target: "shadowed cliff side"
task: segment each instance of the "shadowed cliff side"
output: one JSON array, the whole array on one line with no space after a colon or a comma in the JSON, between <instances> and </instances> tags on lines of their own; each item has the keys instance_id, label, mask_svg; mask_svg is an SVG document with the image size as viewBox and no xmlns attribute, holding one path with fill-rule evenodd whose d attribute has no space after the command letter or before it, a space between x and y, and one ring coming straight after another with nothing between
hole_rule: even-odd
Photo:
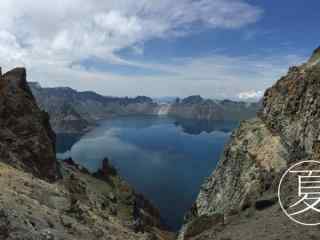
<instances>
[{"instance_id":1,"label":"shadowed cliff side","mask_svg":"<svg viewBox=\"0 0 320 240\"><path fill-rule=\"evenodd\" d=\"M36 176L40 177L44 179L53 180L57 178L58 174L55 153L55 135L50 126L49 122L49 118L47 114L39 109L29 88L26 81L26 72L24 68L17 68L0 77L0 151L1 161L6 162L14 166L32 173Z\"/></svg>"},{"instance_id":2,"label":"shadowed cliff side","mask_svg":"<svg viewBox=\"0 0 320 240\"><path fill-rule=\"evenodd\" d=\"M278 202L277 188L282 175L287 168L298 161L319 158L320 114L320 98L318 93L320 88L320 60L318 48L307 63L300 66L290 68L288 74L280 79L275 85L266 91L263 101L263 107L257 118L242 122L240 126L233 134L216 169L211 176L207 178L201 189L193 208L186 217L186 223L181 230L179 239L231 239L249 240L258 239L317 239L320 232L319 228L302 226L291 221L282 211ZM284 202L297 195L297 189L291 186L286 191ZM296 182L292 180L291 184Z\"/></svg>"}]
</instances>

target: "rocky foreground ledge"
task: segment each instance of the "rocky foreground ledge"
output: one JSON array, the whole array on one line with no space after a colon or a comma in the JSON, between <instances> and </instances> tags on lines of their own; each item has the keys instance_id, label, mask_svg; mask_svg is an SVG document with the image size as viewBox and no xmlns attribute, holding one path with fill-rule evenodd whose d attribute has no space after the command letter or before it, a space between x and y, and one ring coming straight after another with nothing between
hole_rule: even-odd
<instances>
[{"instance_id":1,"label":"rocky foreground ledge","mask_svg":"<svg viewBox=\"0 0 320 240\"><path fill-rule=\"evenodd\" d=\"M22 68L17 68L3 75L0 74L0 210L0 240L58 240L119 239L164 240L173 238L172 234L162 230L159 213L149 202L140 195L136 194L131 187L118 176L112 167L105 161L100 171L92 175L71 160L64 162L57 162L55 155L55 135L50 127L48 114L39 109L26 81L26 70Z\"/></svg>"},{"instance_id":2,"label":"rocky foreground ledge","mask_svg":"<svg viewBox=\"0 0 320 240\"><path fill-rule=\"evenodd\" d=\"M292 221L283 213L278 202L277 190L281 176L289 166L302 160L314 159L319 161L320 119L320 48L315 51L308 62L298 67L292 67L286 76L282 77L275 85L266 91L263 101L263 108L255 119L242 122L240 126L233 134L216 169L203 185L193 208L186 217L186 222L179 235L179 239L216 240L247 240L314 239L319 239L320 233L320 228L316 226L303 226ZM285 202L297 195L297 189L289 186L284 198ZM320 221L320 215L315 218Z\"/></svg>"}]
</instances>

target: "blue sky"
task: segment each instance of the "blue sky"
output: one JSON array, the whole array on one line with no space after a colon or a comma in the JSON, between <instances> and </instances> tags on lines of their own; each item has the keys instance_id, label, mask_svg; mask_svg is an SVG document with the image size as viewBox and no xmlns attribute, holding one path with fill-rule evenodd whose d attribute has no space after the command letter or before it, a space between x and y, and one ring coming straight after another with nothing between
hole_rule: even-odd
<instances>
[{"instance_id":1,"label":"blue sky","mask_svg":"<svg viewBox=\"0 0 320 240\"><path fill-rule=\"evenodd\" d=\"M138 1L128 0L90 1L80 0L58 1L54 2L35 0L2 0L0 4L3 13L0 17L0 64L6 69L22 65L27 67L29 80L38 81L44 86L68 86L81 90L93 90L105 95L122 96L148 95L153 97L170 96L185 96L197 94L210 98L218 98L243 99L260 97L266 88L270 87L281 75L285 74L289 66L303 63L319 45L320 33L318 29L320 2L313 0L307 2L295 0L270 1L228 0L142 0Z\"/></svg>"}]
</instances>

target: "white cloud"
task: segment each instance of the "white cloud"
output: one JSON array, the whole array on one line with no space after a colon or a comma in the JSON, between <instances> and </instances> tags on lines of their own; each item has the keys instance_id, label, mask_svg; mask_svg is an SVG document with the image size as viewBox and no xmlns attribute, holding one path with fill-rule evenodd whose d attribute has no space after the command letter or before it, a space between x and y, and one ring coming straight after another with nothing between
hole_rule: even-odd
<instances>
[{"instance_id":1,"label":"white cloud","mask_svg":"<svg viewBox=\"0 0 320 240\"><path fill-rule=\"evenodd\" d=\"M6 69L22 64L28 68L29 78L40 82L44 85L68 85L82 90L91 89L108 95L135 95L139 94L157 96L201 94L208 97L223 97L238 96L240 92L256 91L266 88L281 74L285 72L288 66L301 61L301 57L291 56L280 56L276 54L270 54L262 58L258 56L250 56L246 57L221 55L215 54L211 56L191 59L179 59L169 64L151 64L127 61L116 55L116 51L129 47L137 54L143 54L143 43L151 39L158 38L171 38L193 33L193 23L202 28L214 28L233 29L242 27L257 21L262 13L261 9L250 4L243 0L146 0L110 0L106 1L96 0L58 0L54 1L34 0L0 0L0 64ZM133 76L123 76L108 72L100 72L93 69L87 70L73 64L94 56L111 63L152 69L167 72L167 76L142 76L138 78Z\"/></svg>"},{"instance_id":2,"label":"white cloud","mask_svg":"<svg viewBox=\"0 0 320 240\"><path fill-rule=\"evenodd\" d=\"M9 65L12 63L17 64L17 63L21 64L25 55L25 50L21 47L17 41L16 37L9 32L8 32L4 30L0 30L0 59L2 63L2 64Z\"/></svg>"},{"instance_id":3,"label":"white cloud","mask_svg":"<svg viewBox=\"0 0 320 240\"><path fill-rule=\"evenodd\" d=\"M261 10L240 0L179 0L175 1L167 0L141 0L137 1L131 0L110 0L106 1L96 0L58 0L54 1L34 0L1 0L0 5L1 12L0 21L0 31L5 32L12 37L17 46L11 47L8 58L14 62L15 56L24 56L24 64L31 64L32 60L41 60L50 58L50 61L69 63L91 56L102 57L112 61L116 50L135 45L153 38L169 37L188 32L191 23L201 23L202 27L217 28L237 28L255 22L261 14ZM0 42L0 48L8 47ZM3 61L3 56L0 60Z\"/></svg>"},{"instance_id":4,"label":"white cloud","mask_svg":"<svg viewBox=\"0 0 320 240\"><path fill-rule=\"evenodd\" d=\"M254 90L250 90L246 92L243 92L239 93L238 97L240 98L238 99L245 100L257 100L261 99L264 93L265 92L260 90L256 91Z\"/></svg>"},{"instance_id":5,"label":"white cloud","mask_svg":"<svg viewBox=\"0 0 320 240\"><path fill-rule=\"evenodd\" d=\"M304 57L294 56L284 56L277 54L271 54L263 57L259 56L251 56L243 57L219 55L213 55L209 57L180 59L166 64L155 64L137 63L125 62L135 66L153 69L157 69L169 73L165 75L133 76L127 76L108 72L88 71L80 66L69 68L54 69L50 68L38 68L32 69L33 73L33 80L39 81L43 86L60 86L67 85L82 90L86 90L90 89L102 94L118 96L129 96L144 95L157 97L166 96L185 96L197 94L210 98L228 98L239 100L239 94L245 92L256 91L263 91L270 86L284 74L287 72L289 66L302 63L305 59ZM44 75L51 80L50 83L41 79Z\"/></svg>"}]
</instances>

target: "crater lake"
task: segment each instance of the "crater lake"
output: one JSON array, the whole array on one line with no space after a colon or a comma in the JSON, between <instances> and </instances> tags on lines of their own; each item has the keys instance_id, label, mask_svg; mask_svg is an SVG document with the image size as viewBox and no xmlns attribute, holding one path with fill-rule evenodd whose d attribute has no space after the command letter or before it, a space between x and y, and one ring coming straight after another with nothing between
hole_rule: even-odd
<instances>
[{"instance_id":1,"label":"crater lake","mask_svg":"<svg viewBox=\"0 0 320 240\"><path fill-rule=\"evenodd\" d=\"M101 167L103 158L108 158L113 166L117 169L121 177L134 187L137 193L141 193L155 205L160 210L164 223L173 230L177 230L181 226L184 216L191 207L197 196L201 183L213 172L226 143L230 137L232 130L238 126L238 122L228 121L205 121L174 119L167 117L137 116L135 117L121 117L99 122L97 127L83 136L66 134L57 136L58 159L65 159L69 157L92 172L96 171Z\"/></svg>"}]
</instances>

